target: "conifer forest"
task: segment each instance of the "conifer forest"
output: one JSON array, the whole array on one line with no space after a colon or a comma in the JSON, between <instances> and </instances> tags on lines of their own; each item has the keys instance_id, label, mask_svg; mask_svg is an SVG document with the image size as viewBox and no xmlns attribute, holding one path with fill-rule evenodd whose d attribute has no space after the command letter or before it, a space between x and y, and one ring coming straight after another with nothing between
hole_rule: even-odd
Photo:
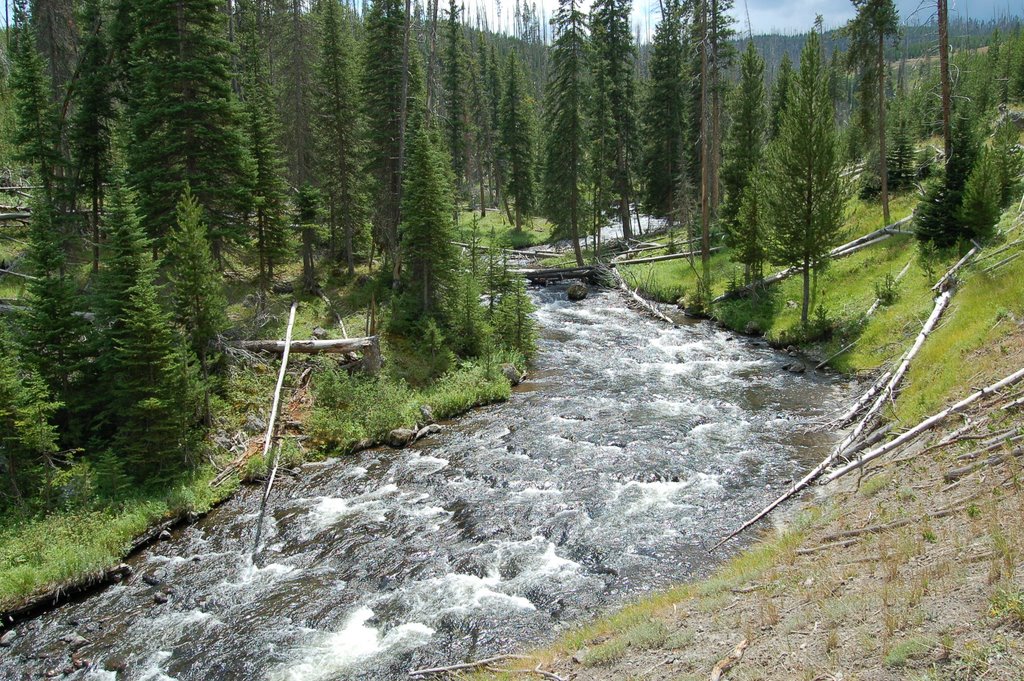
<instances>
[{"instance_id":1,"label":"conifer forest","mask_svg":"<svg viewBox=\"0 0 1024 681\"><path fill-rule=\"evenodd\" d=\"M843 18L809 14L787 33L749 23L759 0L661 0L649 9L627 0L479 3L446 0L7 0L0 56L0 677L109 679L688 678L1024 678L1024 536L1019 523L1024 357L1024 38L1020 15L973 20L934 0L909 13L894 0L852 0ZM775 530L762 521L780 505L794 509ZM807 489L836 480L825 496L808 501Z\"/></svg>"}]
</instances>

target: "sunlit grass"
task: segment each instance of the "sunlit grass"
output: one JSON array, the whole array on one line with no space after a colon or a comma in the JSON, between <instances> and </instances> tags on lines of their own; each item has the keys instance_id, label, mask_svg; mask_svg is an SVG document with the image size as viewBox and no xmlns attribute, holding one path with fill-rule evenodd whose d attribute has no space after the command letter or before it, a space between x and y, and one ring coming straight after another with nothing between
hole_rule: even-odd
<instances>
[{"instance_id":1,"label":"sunlit grass","mask_svg":"<svg viewBox=\"0 0 1024 681\"><path fill-rule=\"evenodd\" d=\"M481 245L492 245L513 248L521 248L548 243L552 237L552 225L547 219L540 217L524 218L522 231L516 231L503 211L488 210L486 216L481 219L479 211L465 211L460 214L457 229L458 241L469 244L473 233L474 221L476 222L477 238Z\"/></svg>"}]
</instances>

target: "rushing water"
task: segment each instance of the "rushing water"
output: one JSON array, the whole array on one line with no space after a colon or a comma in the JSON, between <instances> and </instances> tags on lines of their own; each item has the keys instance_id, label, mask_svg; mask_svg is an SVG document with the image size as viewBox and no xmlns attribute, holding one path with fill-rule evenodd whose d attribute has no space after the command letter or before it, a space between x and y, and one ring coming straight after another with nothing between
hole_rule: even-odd
<instances>
[{"instance_id":1,"label":"rushing water","mask_svg":"<svg viewBox=\"0 0 1024 681\"><path fill-rule=\"evenodd\" d=\"M270 503L258 565L250 560L260 490L250 487L194 525L132 559L136 577L22 625L13 647L0 650L0 679L22 679L71 668L71 647L87 664L68 678L152 681L226 679L401 679L411 668L458 661L550 639L561 629L640 594L709 569L706 546L763 503L829 445L815 427L838 388L824 379L784 372L785 356L702 323L685 323L674 329L642 318L625 308L614 293L597 292L581 304L568 303L561 288L537 293L542 341L536 369L510 402L476 411L405 451L381 449L305 467L299 477L281 479ZM170 590L169 602L155 604L156 592Z\"/></svg>"}]
</instances>

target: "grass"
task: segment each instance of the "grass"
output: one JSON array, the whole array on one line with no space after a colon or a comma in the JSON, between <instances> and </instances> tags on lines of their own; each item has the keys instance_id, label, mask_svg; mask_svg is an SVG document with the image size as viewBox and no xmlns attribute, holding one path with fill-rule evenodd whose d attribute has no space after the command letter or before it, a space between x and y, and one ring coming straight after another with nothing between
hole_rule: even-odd
<instances>
[{"instance_id":1,"label":"grass","mask_svg":"<svg viewBox=\"0 0 1024 681\"><path fill-rule=\"evenodd\" d=\"M83 509L54 512L44 517L28 518L6 517L0 526L0 611L8 609L26 598L79 577L104 570L120 560L134 539L155 524L183 513L202 513L233 492L237 485L227 484L214 490L209 483L215 473L210 467L204 467L161 487L136 496L113 508Z\"/></svg>"},{"instance_id":2,"label":"grass","mask_svg":"<svg viewBox=\"0 0 1024 681\"><path fill-rule=\"evenodd\" d=\"M473 237L474 225L477 231L477 239L480 244L486 246L495 246L518 249L545 244L551 242L553 226L546 218L536 217L525 219L522 231L515 230L503 211L489 210L486 217L480 218L477 211L465 211L460 214L457 226L457 240L464 243L470 243Z\"/></svg>"},{"instance_id":3,"label":"grass","mask_svg":"<svg viewBox=\"0 0 1024 681\"><path fill-rule=\"evenodd\" d=\"M894 668L898 668L906 666L910 660L920 658L929 654L933 647L931 642L922 638L912 638L908 640L903 641L893 646L885 657L883 663L887 667Z\"/></svg>"}]
</instances>

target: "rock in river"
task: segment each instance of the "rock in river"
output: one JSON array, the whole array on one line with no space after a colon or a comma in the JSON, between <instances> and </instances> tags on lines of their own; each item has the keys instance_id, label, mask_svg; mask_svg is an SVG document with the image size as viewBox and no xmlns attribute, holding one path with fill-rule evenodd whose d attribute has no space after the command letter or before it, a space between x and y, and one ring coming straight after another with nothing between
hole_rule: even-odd
<instances>
[{"instance_id":1,"label":"rock in river","mask_svg":"<svg viewBox=\"0 0 1024 681\"><path fill-rule=\"evenodd\" d=\"M570 301L578 302L587 298L589 292L587 286L581 283L574 283L567 289L567 296Z\"/></svg>"},{"instance_id":2,"label":"rock in river","mask_svg":"<svg viewBox=\"0 0 1024 681\"><path fill-rule=\"evenodd\" d=\"M388 435L386 439L387 444L394 448L402 448L408 445L415 439L416 431L405 428L399 428L391 431Z\"/></svg>"}]
</instances>

